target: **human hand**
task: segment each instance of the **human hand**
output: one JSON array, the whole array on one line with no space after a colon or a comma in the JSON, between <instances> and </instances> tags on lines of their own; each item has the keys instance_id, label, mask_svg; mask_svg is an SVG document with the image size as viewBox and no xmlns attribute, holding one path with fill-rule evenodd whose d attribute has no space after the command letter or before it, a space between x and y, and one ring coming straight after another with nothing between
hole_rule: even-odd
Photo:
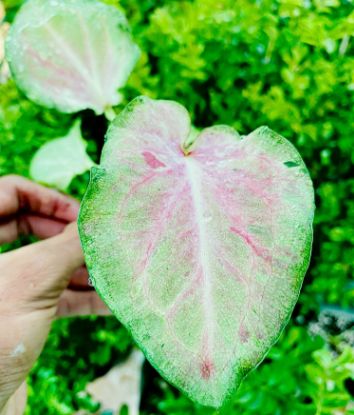
<instances>
[{"instance_id":1,"label":"human hand","mask_svg":"<svg viewBox=\"0 0 354 415\"><path fill-rule=\"evenodd\" d=\"M9 399L24 381L30 369L42 350L53 319L59 315L98 314L107 314L107 310L95 292L89 289L82 251L75 223L67 225L76 220L79 208L78 202L53 190L38 185L18 176L5 176L0 179L0 244L13 241L21 234L31 234L45 240L0 255L0 414Z\"/></svg>"}]
</instances>

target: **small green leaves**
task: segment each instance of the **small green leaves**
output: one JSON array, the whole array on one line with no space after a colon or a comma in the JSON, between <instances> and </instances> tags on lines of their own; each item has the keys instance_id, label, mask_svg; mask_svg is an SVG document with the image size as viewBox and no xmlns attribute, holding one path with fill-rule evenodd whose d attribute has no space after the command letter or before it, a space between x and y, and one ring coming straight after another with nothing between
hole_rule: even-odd
<instances>
[{"instance_id":1,"label":"small green leaves","mask_svg":"<svg viewBox=\"0 0 354 415\"><path fill-rule=\"evenodd\" d=\"M123 87L139 56L139 50L132 40L126 19L115 7L109 6L95 0L29 0L20 10L10 31L6 45L6 54L13 75L18 85L30 99L45 106L69 113L91 108L98 114L109 113L111 107L118 104L122 98L117 89Z\"/></svg>"},{"instance_id":2,"label":"small green leaves","mask_svg":"<svg viewBox=\"0 0 354 415\"><path fill-rule=\"evenodd\" d=\"M190 118L185 108L174 101L157 101L139 96L111 123L99 167L92 169L90 184L81 206L79 228L87 266L94 285L114 314L130 331L150 362L165 378L184 392L194 401L207 406L220 407L241 382L245 375L259 363L274 343L287 322L297 300L311 252L314 197L311 180L299 153L287 140L266 127L261 127L242 139L231 127L218 126L192 132ZM300 168L288 168L289 161Z\"/></svg>"},{"instance_id":3,"label":"small green leaves","mask_svg":"<svg viewBox=\"0 0 354 415\"><path fill-rule=\"evenodd\" d=\"M76 121L74 125L69 132L67 136L55 139L43 145L36 153L32 160L30 168L30 174L33 179L37 181L57 188L61 190L66 190L72 180L75 176L83 173L95 165L86 152L86 143L81 135L80 122Z\"/></svg>"}]
</instances>

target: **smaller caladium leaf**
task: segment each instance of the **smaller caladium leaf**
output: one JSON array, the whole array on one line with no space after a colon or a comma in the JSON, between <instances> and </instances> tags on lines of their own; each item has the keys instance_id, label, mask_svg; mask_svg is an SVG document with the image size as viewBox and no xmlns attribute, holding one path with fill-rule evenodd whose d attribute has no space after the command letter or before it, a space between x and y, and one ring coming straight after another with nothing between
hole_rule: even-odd
<instances>
[{"instance_id":1,"label":"smaller caladium leaf","mask_svg":"<svg viewBox=\"0 0 354 415\"><path fill-rule=\"evenodd\" d=\"M115 7L106 5L96 0L29 0L21 8L9 33L6 44L6 54L12 72L18 85L30 99L42 105L69 113L89 108L100 114L121 101L121 95L117 89L124 86L139 56L139 50L132 40L126 19Z\"/></svg>"},{"instance_id":2,"label":"smaller caladium leaf","mask_svg":"<svg viewBox=\"0 0 354 415\"><path fill-rule=\"evenodd\" d=\"M30 170L30 176L36 181L64 190L68 187L75 176L82 174L91 168L94 164L86 152L86 148L87 144L81 134L80 121L76 121L74 125L66 136L54 139L44 144L36 153L31 161Z\"/></svg>"},{"instance_id":3,"label":"smaller caladium leaf","mask_svg":"<svg viewBox=\"0 0 354 415\"><path fill-rule=\"evenodd\" d=\"M164 377L178 387L194 400L205 405L219 407L241 382L245 375L261 361L287 322L295 304L310 258L314 204L313 187L307 170L298 152L287 140L263 126L243 138L228 126L211 127L199 132L192 132L189 116L185 108L174 102L137 98L113 122L108 132L100 166L93 169L90 185L81 206L79 228L87 265L94 285L113 312L130 331L148 359Z\"/></svg>"}]
</instances>

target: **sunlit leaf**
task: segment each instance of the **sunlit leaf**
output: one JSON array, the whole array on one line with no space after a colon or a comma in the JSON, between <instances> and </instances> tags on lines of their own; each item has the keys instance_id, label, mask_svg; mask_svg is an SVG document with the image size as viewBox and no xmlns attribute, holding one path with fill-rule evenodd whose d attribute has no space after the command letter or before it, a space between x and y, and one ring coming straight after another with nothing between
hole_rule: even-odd
<instances>
[{"instance_id":1,"label":"sunlit leaf","mask_svg":"<svg viewBox=\"0 0 354 415\"><path fill-rule=\"evenodd\" d=\"M83 173L92 167L94 164L86 152L86 143L81 135L80 123L78 120L69 132L67 136L52 140L42 146L33 157L30 167L30 174L33 179L39 182L65 190L75 176Z\"/></svg>"},{"instance_id":2,"label":"sunlit leaf","mask_svg":"<svg viewBox=\"0 0 354 415\"><path fill-rule=\"evenodd\" d=\"M81 208L79 227L88 268L95 287L117 317L130 329L133 336L150 361L164 377L183 391L193 400L205 405L219 407L252 368L260 362L287 322L295 304L310 257L314 206L312 183L300 155L289 142L266 127L261 127L243 139L231 127L221 126L207 128L190 140L190 118L184 107L172 101L156 101L139 97L127 107L110 127L100 166L92 170L92 178Z\"/></svg>"},{"instance_id":3,"label":"sunlit leaf","mask_svg":"<svg viewBox=\"0 0 354 415\"><path fill-rule=\"evenodd\" d=\"M120 102L121 96L117 89L124 85L137 60L139 53L138 47L133 43L125 17L114 6L109 6L95 0L29 0L20 10L10 31L6 47L7 58L17 83L29 98L43 105L55 108L63 112L75 112L89 107L99 114Z\"/></svg>"}]
</instances>

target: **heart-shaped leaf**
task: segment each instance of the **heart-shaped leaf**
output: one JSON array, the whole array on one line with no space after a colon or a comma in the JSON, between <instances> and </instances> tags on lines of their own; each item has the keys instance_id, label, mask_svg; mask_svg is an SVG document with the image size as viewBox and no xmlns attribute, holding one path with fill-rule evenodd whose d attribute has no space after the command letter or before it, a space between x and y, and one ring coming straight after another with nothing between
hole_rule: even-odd
<instances>
[{"instance_id":1,"label":"heart-shaped leaf","mask_svg":"<svg viewBox=\"0 0 354 415\"><path fill-rule=\"evenodd\" d=\"M57 188L65 191L75 176L82 174L91 168L94 164L86 152L87 143L83 139L81 134L80 121L77 120L66 136L54 139L44 144L36 153L31 161L30 170L30 174L33 179L37 181Z\"/></svg>"},{"instance_id":2,"label":"heart-shaped leaf","mask_svg":"<svg viewBox=\"0 0 354 415\"><path fill-rule=\"evenodd\" d=\"M88 268L95 287L116 316L129 330L149 360L164 377L183 391L193 400L205 405L219 407L241 381L244 376L261 361L287 322L295 304L310 257L314 200L312 184L305 166L297 151L289 142L266 127L259 128L243 139L231 128L224 126L212 127L190 137L190 120L185 108L174 102L138 98L131 103L111 125L104 148L100 167L92 169L92 178L81 208L79 228Z\"/></svg>"},{"instance_id":3,"label":"heart-shaped leaf","mask_svg":"<svg viewBox=\"0 0 354 415\"><path fill-rule=\"evenodd\" d=\"M93 109L97 114L101 114L108 108L119 103L122 97L117 90L124 85L136 62L139 55L138 47L132 41L126 19L115 7L106 5L96 0L28 0L17 15L6 42L6 55L17 84L32 100L49 107L53 107L63 112L74 112L88 108Z\"/></svg>"}]
</instances>

